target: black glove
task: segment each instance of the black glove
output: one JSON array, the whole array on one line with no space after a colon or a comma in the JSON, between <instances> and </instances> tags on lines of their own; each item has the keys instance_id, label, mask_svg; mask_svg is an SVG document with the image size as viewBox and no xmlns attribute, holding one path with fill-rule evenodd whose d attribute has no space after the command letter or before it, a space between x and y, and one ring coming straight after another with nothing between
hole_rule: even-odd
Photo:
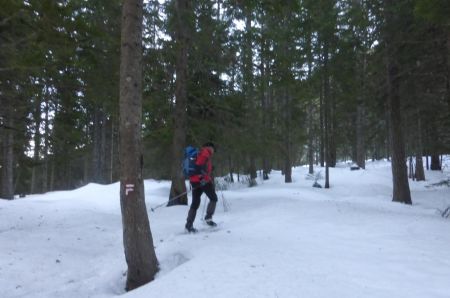
<instances>
[{"instance_id":1,"label":"black glove","mask_svg":"<svg viewBox=\"0 0 450 298\"><path fill-rule=\"evenodd\" d=\"M203 179L200 181L200 184L202 187L206 185L207 183L207 181Z\"/></svg>"}]
</instances>

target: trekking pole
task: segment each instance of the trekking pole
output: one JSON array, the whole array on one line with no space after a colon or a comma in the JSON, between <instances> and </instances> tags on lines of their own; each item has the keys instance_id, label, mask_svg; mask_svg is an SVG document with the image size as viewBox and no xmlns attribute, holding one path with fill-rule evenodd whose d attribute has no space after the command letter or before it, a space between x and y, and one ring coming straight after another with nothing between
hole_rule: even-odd
<instances>
[{"instance_id":1,"label":"trekking pole","mask_svg":"<svg viewBox=\"0 0 450 298\"><path fill-rule=\"evenodd\" d=\"M168 201L158 205L152 208L150 208L153 213L156 209L157 209L164 206L165 205L166 205L170 202L175 200L187 194L189 192L187 191L186 191L182 193L168 200Z\"/></svg>"},{"instance_id":2,"label":"trekking pole","mask_svg":"<svg viewBox=\"0 0 450 298\"><path fill-rule=\"evenodd\" d=\"M188 190L174 197L169 199L168 201L158 205L152 208L149 209L153 212L157 209L166 205L170 202L175 200L185 195L187 195L187 193L191 190ZM198 187L191 189L193 190L197 188L198 188Z\"/></svg>"}]
</instances>

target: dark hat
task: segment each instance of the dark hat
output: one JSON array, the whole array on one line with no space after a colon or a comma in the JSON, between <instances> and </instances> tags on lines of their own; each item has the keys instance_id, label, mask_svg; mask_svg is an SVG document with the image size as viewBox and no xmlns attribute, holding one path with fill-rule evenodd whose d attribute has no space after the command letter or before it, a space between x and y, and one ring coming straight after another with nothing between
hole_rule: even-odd
<instances>
[{"instance_id":1,"label":"dark hat","mask_svg":"<svg viewBox=\"0 0 450 298\"><path fill-rule=\"evenodd\" d=\"M216 148L213 142L207 142L201 147L211 147L213 148L215 152L217 152Z\"/></svg>"}]
</instances>

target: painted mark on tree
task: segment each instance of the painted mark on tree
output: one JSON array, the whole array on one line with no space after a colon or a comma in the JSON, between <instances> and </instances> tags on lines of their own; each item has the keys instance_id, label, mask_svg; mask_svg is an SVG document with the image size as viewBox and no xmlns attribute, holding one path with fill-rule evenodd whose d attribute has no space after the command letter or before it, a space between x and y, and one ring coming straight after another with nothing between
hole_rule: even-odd
<instances>
[{"instance_id":1,"label":"painted mark on tree","mask_svg":"<svg viewBox=\"0 0 450 298\"><path fill-rule=\"evenodd\" d=\"M135 187L135 185L133 184L126 184L125 187L125 195L128 196L130 192L133 192Z\"/></svg>"}]
</instances>

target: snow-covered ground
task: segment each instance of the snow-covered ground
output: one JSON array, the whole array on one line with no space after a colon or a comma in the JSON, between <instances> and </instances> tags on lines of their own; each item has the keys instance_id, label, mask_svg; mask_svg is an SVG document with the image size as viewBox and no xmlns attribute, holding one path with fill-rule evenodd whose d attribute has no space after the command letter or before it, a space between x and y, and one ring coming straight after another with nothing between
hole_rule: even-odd
<instances>
[{"instance_id":1,"label":"snow-covered ground","mask_svg":"<svg viewBox=\"0 0 450 298\"><path fill-rule=\"evenodd\" d=\"M391 170L388 162L369 162L365 171L351 171L344 165L331 170L331 190L311 188L313 181L305 179L307 169L300 167L293 170L293 183L287 185L279 172L273 172L269 181L260 181L257 187L233 187L218 194L220 198L215 219L221 225L217 230L210 231L200 219L204 209L203 198L195 225L203 231L194 235L185 233L183 229L188 206L161 208L151 213L150 208L166 201L170 182L146 181L146 199L154 242L161 269L154 282L128 293L124 293L126 264L124 258L118 184L103 186L92 184L74 191L56 192L9 201L0 200L0 297L59 297L69 298L92 297L160 298L213 297L404 297L413 298L450 297L450 218L443 218L440 214L450 203L450 187L426 187L449 176L449 172L426 172L427 182L410 182L413 202L411 206L391 202ZM223 197L229 205L229 210L224 212Z\"/></svg>"}]
</instances>

